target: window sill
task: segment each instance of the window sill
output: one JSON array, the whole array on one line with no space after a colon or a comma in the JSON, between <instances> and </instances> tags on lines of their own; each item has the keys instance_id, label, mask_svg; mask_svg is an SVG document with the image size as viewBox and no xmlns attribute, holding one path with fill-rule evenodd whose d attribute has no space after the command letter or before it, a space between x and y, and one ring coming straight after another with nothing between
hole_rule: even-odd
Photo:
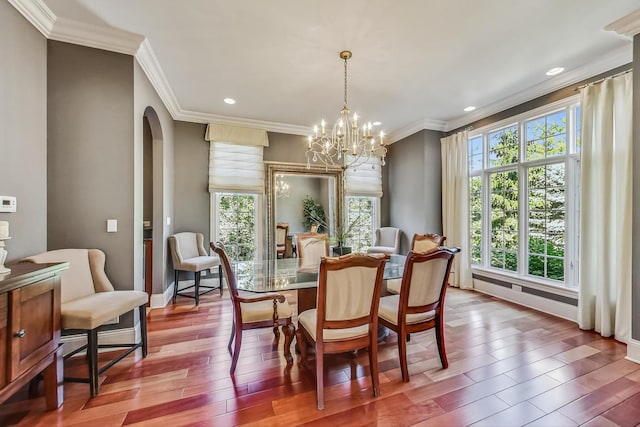
<instances>
[{"instance_id":1,"label":"window sill","mask_svg":"<svg viewBox=\"0 0 640 427\"><path fill-rule=\"evenodd\" d=\"M472 266L472 273L477 274L516 285L535 289L570 298L578 298L579 293L577 288L572 288L559 285L549 281L541 280L536 280L529 277L522 277L515 274L511 274L494 269Z\"/></svg>"}]
</instances>

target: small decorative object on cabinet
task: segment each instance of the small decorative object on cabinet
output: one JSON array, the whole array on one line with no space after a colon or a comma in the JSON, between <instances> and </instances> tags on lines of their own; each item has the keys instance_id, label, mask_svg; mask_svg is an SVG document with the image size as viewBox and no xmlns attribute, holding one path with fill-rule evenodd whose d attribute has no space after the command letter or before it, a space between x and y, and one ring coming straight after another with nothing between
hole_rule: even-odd
<instances>
[{"instance_id":1,"label":"small decorative object on cabinet","mask_svg":"<svg viewBox=\"0 0 640 427\"><path fill-rule=\"evenodd\" d=\"M0 364L4 369L0 369L0 403L2 403L41 372L44 374L46 408L50 410L60 407L63 401L63 366L62 347L60 343L60 272L68 268L70 263L37 264L21 263L12 265L10 274L0 275Z\"/></svg>"}]
</instances>

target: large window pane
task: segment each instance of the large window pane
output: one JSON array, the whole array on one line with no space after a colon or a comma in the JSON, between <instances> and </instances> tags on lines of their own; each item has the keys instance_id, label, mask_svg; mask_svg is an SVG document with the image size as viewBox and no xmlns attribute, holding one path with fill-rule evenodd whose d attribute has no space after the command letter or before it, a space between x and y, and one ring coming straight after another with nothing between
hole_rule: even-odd
<instances>
[{"instance_id":1,"label":"large window pane","mask_svg":"<svg viewBox=\"0 0 640 427\"><path fill-rule=\"evenodd\" d=\"M526 160L530 161L545 158L564 155L566 153L567 135L567 110L563 110L541 117L526 121Z\"/></svg>"},{"instance_id":2,"label":"large window pane","mask_svg":"<svg viewBox=\"0 0 640 427\"><path fill-rule=\"evenodd\" d=\"M491 266L517 272L518 262L517 258L518 244L518 179L517 170L494 173L490 174L491 194Z\"/></svg>"},{"instance_id":3,"label":"large window pane","mask_svg":"<svg viewBox=\"0 0 640 427\"><path fill-rule=\"evenodd\" d=\"M483 136L472 138L469 141L469 171L474 171L481 170L483 166Z\"/></svg>"},{"instance_id":4,"label":"large window pane","mask_svg":"<svg viewBox=\"0 0 640 427\"><path fill-rule=\"evenodd\" d=\"M471 262L474 264L480 264L482 261L481 255L482 241L482 192L481 176L475 176L470 178L470 184L469 188L470 196L470 214L471 236Z\"/></svg>"},{"instance_id":5,"label":"large window pane","mask_svg":"<svg viewBox=\"0 0 640 427\"><path fill-rule=\"evenodd\" d=\"M366 252L366 249L373 244L372 234L375 226L375 204L377 200L375 197L359 197L351 196L347 198L347 219L346 230L349 233L347 241L347 245L351 247L353 252Z\"/></svg>"},{"instance_id":6,"label":"large window pane","mask_svg":"<svg viewBox=\"0 0 640 427\"><path fill-rule=\"evenodd\" d=\"M528 249L528 274L535 276L564 281L564 262L565 240L564 236L565 224L565 163L560 163L528 168L528 198L529 218Z\"/></svg>"},{"instance_id":7,"label":"large window pane","mask_svg":"<svg viewBox=\"0 0 640 427\"><path fill-rule=\"evenodd\" d=\"M513 164L517 162L519 158L519 144L518 125L508 127L489 133L490 166L492 167Z\"/></svg>"},{"instance_id":8,"label":"large window pane","mask_svg":"<svg viewBox=\"0 0 640 427\"><path fill-rule=\"evenodd\" d=\"M225 248L231 259L244 261L254 259L256 255L256 196L251 194L229 193L218 193L217 198L217 239L224 244Z\"/></svg>"}]
</instances>

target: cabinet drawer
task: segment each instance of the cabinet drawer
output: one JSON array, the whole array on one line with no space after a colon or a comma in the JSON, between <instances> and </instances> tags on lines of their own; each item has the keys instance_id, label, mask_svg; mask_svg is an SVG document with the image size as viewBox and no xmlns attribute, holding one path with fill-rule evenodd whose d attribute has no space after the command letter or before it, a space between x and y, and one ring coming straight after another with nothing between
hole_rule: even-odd
<instances>
[{"instance_id":1,"label":"cabinet drawer","mask_svg":"<svg viewBox=\"0 0 640 427\"><path fill-rule=\"evenodd\" d=\"M13 380L56 349L60 337L59 324L60 290L59 277L55 276L26 287L9 292L10 316L8 327L8 339L11 344L11 358L8 371L9 381Z\"/></svg>"}]
</instances>

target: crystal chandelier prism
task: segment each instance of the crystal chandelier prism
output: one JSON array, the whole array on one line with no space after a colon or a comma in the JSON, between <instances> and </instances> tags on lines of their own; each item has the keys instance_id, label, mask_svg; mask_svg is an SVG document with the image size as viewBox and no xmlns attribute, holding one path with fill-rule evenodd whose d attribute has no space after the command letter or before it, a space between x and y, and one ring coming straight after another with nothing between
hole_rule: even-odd
<instances>
[{"instance_id":1,"label":"crystal chandelier prism","mask_svg":"<svg viewBox=\"0 0 640 427\"><path fill-rule=\"evenodd\" d=\"M308 169L312 162L316 163L320 162L326 166L339 166L344 170L348 168L355 168L366 163L372 163L372 158L380 158L380 164L384 166L387 149L384 142L384 132L380 131L377 137L373 135L371 122L366 122L360 119L356 113L351 116L347 101L348 84L347 62L353 54L349 51L343 51L338 55L344 62L344 105L340 112L340 116L333 126L329 128L323 118L320 125L314 125L312 133L308 137L308 144L306 153ZM363 125L358 125L359 119Z\"/></svg>"},{"instance_id":2,"label":"crystal chandelier prism","mask_svg":"<svg viewBox=\"0 0 640 427\"><path fill-rule=\"evenodd\" d=\"M288 198L290 194L289 193L290 185L286 182L284 180L281 174L276 176L275 189L276 197L279 198Z\"/></svg>"}]
</instances>

